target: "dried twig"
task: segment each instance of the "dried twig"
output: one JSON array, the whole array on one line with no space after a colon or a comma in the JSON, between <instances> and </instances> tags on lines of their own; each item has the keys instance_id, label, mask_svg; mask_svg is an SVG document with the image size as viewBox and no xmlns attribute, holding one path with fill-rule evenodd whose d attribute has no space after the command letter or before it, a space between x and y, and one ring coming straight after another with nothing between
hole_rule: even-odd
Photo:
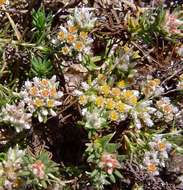
<instances>
[{"instance_id":1,"label":"dried twig","mask_svg":"<svg viewBox=\"0 0 183 190\"><path fill-rule=\"evenodd\" d=\"M22 36L18 29L13 20L8 12L5 12L6 16L7 16L13 29L18 40L19 42L22 38ZM5 11L6 9L4 5L2 5L2 9Z\"/></svg>"}]
</instances>

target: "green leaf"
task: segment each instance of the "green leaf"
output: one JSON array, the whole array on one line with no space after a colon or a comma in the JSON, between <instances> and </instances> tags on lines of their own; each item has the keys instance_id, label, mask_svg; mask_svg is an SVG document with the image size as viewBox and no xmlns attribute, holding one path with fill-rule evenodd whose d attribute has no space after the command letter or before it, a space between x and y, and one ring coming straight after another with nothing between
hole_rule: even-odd
<instances>
[{"instance_id":1,"label":"green leaf","mask_svg":"<svg viewBox=\"0 0 183 190\"><path fill-rule=\"evenodd\" d=\"M110 175L109 176L109 177L112 183L116 183L116 180L113 174L112 174Z\"/></svg>"},{"instance_id":2,"label":"green leaf","mask_svg":"<svg viewBox=\"0 0 183 190\"><path fill-rule=\"evenodd\" d=\"M50 60L43 59L39 57L33 57L31 61L32 67L31 66L31 70L33 74L34 75L40 77L48 77L52 74L53 68L52 64L51 64Z\"/></svg>"},{"instance_id":3,"label":"green leaf","mask_svg":"<svg viewBox=\"0 0 183 190\"><path fill-rule=\"evenodd\" d=\"M104 148L106 152L111 153L112 153L116 152L118 145L114 143L108 143L110 144L106 144Z\"/></svg>"},{"instance_id":4,"label":"green leaf","mask_svg":"<svg viewBox=\"0 0 183 190\"><path fill-rule=\"evenodd\" d=\"M105 147L108 142L109 144L110 139L111 140L115 133L114 133L107 135L102 137L102 138L96 140L102 145L100 146Z\"/></svg>"},{"instance_id":5,"label":"green leaf","mask_svg":"<svg viewBox=\"0 0 183 190\"><path fill-rule=\"evenodd\" d=\"M115 170L114 173L117 177L122 178L123 178L122 174L117 170Z\"/></svg>"},{"instance_id":6,"label":"green leaf","mask_svg":"<svg viewBox=\"0 0 183 190\"><path fill-rule=\"evenodd\" d=\"M1 161L5 160L6 156L6 154L4 153L0 153L0 161Z\"/></svg>"}]
</instances>

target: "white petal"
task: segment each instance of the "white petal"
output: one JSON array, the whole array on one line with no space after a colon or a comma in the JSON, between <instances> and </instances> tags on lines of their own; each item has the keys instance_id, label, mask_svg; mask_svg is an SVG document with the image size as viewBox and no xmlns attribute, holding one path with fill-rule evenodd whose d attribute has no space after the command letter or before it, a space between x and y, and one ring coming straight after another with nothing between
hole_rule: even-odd
<instances>
[{"instance_id":1,"label":"white petal","mask_svg":"<svg viewBox=\"0 0 183 190\"><path fill-rule=\"evenodd\" d=\"M56 116L57 114L54 110L50 109L50 113L52 116Z\"/></svg>"}]
</instances>

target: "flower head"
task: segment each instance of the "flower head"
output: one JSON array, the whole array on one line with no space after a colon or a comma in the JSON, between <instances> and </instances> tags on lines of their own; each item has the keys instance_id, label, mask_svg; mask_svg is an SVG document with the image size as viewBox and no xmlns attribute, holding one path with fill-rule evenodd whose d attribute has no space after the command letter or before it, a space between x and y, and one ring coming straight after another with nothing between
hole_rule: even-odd
<instances>
[{"instance_id":1,"label":"flower head","mask_svg":"<svg viewBox=\"0 0 183 190\"><path fill-rule=\"evenodd\" d=\"M45 174L44 169L45 171L45 166L43 162L40 160L38 160L34 163L33 163L31 167L32 169L33 174L37 177L41 179L43 179Z\"/></svg>"},{"instance_id":2,"label":"flower head","mask_svg":"<svg viewBox=\"0 0 183 190\"><path fill-rule=\"evenodd\" d=\"M99 162L99 167L104 168L108 174L112 174L114 170L114 169L119 168L120 168L120 164L117 159L115 154L103 153L103 155L102 155L100 163Z\"/></svg>"},{"instance_id":3,"label":"flower head","mask_svg":"<svg viewBox=\"0 0 183 190\"><path fill-rule=\"evenodd\" d=\"M119 118L119 116L118 112L114 111L110 111L112 112L109 112L109 119L112 121L117 121Z\"/></svg>"},{"instance_id":4,"label":"flower head","mask_svg":"<svg viewBox=\"0 0 183 190\"><path fill-rule=\"evenodd\" d=\"M31 127L31 119L32 115L31 113L27 113L25 109L25 106L23 102L21 102L17 105L14 105L6 104L6 106L2 108L2 110L0 114L0 118L1 118L3 122L11 124L14 128L15 127L16 132L20 132L24 129L30 129Z\"/></svg>"},{"instance_id":5,"label":"flower head","mask_svg":"<svg viewBox=\"0 0 183 190\"><path fill-rule=\"evenodd\" d=\"M163 160L168 158L168 153L170 152L172 145L166 141L166 139L160 137L162 136L157 136L155 137L154 137L152 142L149 143L150 146L152 150L154 150L158 152L159 154L160 159L162 159Z\"/></svg>"},{"instance_id":6,"label":"flower head","mask_svg":"<svg viewBox=\"0 0 183 190\"><path fill-rule=\"evenodd\" d=\"M100 87L100 91L102 95L103 94L107 96L108 94L109 96L110 91L110 87L106 84L104 84L104 85Z\"/></svg>"},{"instance_id":7,"label":"flower head","mask_svg":"<svg viewBox=\"0 0 183 190\"><path fill-rule=\"evenodd\" d=\"M182 34L182 29L179 29L179 27L183 25L183 21L182 21L178 18L176 14L172 13L171 14L167 11L165 18L165 24L164 26L167 31L171 34Z\"/></svg>"},{"instance_id":8,"label":"flower head","mask_svg":"<svg viewBox=\"0 0 183 190\"><path fill-rule=\"evenodd\" d=\"M50 79L40 79L36 77L32 79L34 80L32 81L26 81L24 87L20 93L22 96L24 102L30 112L37 115L40 122L42 122L47 116L49 114L53 116L55 116L55 114L54 110L57 106L61 105L61 102L59 100L63 95L62 91L58 91L57 88L58 88L58 84L56 81L56 76L54 76Z\"/></svg>"},{"instance_id":9,"label":"flower head","mask_svg":"<svg viewBox=\"0 0 183 190\"><path fill-rule=\"evenodd\" d=\"M159 175L158 167L159 161L159 159L157 157L157 152L146 152L144 156L144 158L143 162L148 173L155 176L155 175Z\"/></svg>"},{"instance_id":10,"label":"flower head","mask_svg":"<svg viewBox=\"0 0 183 190\"><path fill-rule=\"evenodd\" d=\"M157 107L163 114L166 122L169 122L173 120L174 116L174 114L178 112L178 108L176 106L172 105L169 98L168 97L164 97L162 98L156 102L156 105Z\"/></svg>"},{"instance_id":11,"label":"flower head","mask_svg":"<svg viewBox=\"0 0 183 190\"><path fill-rule=\"evenodd\" d=\"M160 84L160 80L158 79L154 79L152 80L148 80L147 82L143 87L142 91L145 96L148 97L152 96L154 93L154 95L158 95L162 93L164 90L163 88L159 86Z\"/></svg>"}]
</instances>

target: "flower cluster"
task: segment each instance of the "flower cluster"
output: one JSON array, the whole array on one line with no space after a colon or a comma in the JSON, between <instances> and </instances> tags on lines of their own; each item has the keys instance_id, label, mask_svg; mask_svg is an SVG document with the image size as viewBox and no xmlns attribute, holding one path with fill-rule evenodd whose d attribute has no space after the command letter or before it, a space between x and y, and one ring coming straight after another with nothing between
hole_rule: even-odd
<instances>
[{"instance_id":1,"label":"flower cluster","mask_svg":"<svg viewBox=\"0 0 183 190\"><path fill-rule=\"evenodd\" d=\"M102 110L98 109L94 109L93 111L88 111L87 109L83 109L82 111L82 115L85 116L86 121L85 124L85 128L88 129L93 129L98 130L102 128L102 127L106 127L106 125L107 121L106 121L105 117L103 117L104 112L103 114Z\"/></svg>"},{"instance_id":2,"label":"flower cluster","mask_svg":"<svg viewBox=\"0 0 183 190\"><path fill-rule=\"evenodd\" d=\"M17 145L14 149L10 148L7 153L6 159L1 162L0 165L0 187L4 187L5 189L12 190L19 187L21 184L21 179L18 174L19 174L20 170L21 170L23 161L22 158L25 154L25 151L21 150L20 151L18 146Z\"/></svg>"},{"instance_id":3,"label":"flower cluster","mask_svg":"<svg viewBox=\"0 0 183 190\"><path fill-rule=\"evenodd\" d=\"M6 104L6 106L2 108L0 115L0 118L2 122L7 123L13 126L16 130L16 132L19 132L23 130L24 129L30 129L31 127L31 120L32 114L30 113L26 113L25 106L24 102L20 102L18 105L14 105Z\"/></svg>"},{"instance_id":4,"label":"flower cluster","mask_svg":"<svg viewBox=\"0 0 183 190\"><path fill-rule=\"evenodd\" d=\"M115 49L115 48L111 50L112 58L114 55L114 65L116 66L117 70L118 73L119 71L121 75L125 78L131 78L135 76L136 72L135 65L137 64L136 60L140 58L139 51L137 51L133 50L133 47L128 47L130 46L126 45L120 48L119 47ZM110 60L109 58L108 62ZM117 52L117 57L116 55Z\"/></svg>"},{"instance_id":5,"label":"flower cluster","mask_svg":"<svg viewBox=\"0 0 183 190\"><path fill-rule=\"evenodd\" d=\"M124 120L126 116L126 114L129 110L131 107L131 105L135 105L137 102L137 98L134 91L129 90L123 91L117 86L113 87L111 87L106 83L102 83L104 84L99 84L92 93L87 94L88 91L86 91L86 94L83 94L79 96L79 103L84 106L88 104L93 103L98 109L103 110L107 113L108 119L111 121L115 121ZM119 81L121 82L118 84L122 85L123 81Z\"/></svg>"},{"instance_id":6,"label":"flower cluster","mask_svg":"<svg viewBox=\"0 0 183 190\"><path fill-rule=\"evenodd\" d=\"M178 109L176 106L172 105L170 99L167 97L162 97L160 100L156 101L156 106L159 111L155 114L159 117L164 117L166 122L169 122L173 120L176 113L178 113L179 110Z\"/></svg>"},{"instance_id":7,"label":"flower cluster","mask_svg":"<svg viewBox=\"0 0 183 190\"><path fill-rule=\"evenodd\" d=\"M32 79L34 80L32 81L26 81L24 87L20 93L27 108L30 112L30 113L34 114L39 117L38 118L40 122L46 121L48 115L56 116L56 112L54 110L56 107L62 104L60 100L60 99L63 95L63 93L62 92L57 90L58 86L58 82L56 82L56 76L54 76L50 79L40 79L36 77Z\"/></svg>"},{"instance_id":8,"label":"flower cluster","mask_svg":"<svg viewBox=\"0 0 183 190\"><path fill-rule=\"evenodd\" d=\"M25 189L24 184L28 185L29 184L37 189L39 186L46 188L47 184L51 184L51 182L59 182L59 179L56 178L57 172L58 171L57 164L50 160L50 159L47 152L45 151L41 152L39 156L35 157L31 155L27 154L25 154L25 150L20 150L18 146L14 147L16 148L9 148L9 149L5 158L1 163L0 161L0 188L3 187L3 188L8 190L19 189Z\"/></svg>"},{"instance_id":9,"label":"flower cluster","mask_svg":"<svg viewBox=\"0 0 183 190\"><path fill-rule=\"evenodd\" d=\"M171 34L182 34L182 29L180 29L180 25L181 26L183 25L183 21L179 19L177 15L173 13L171 13L168 11L167 10L165 17L164 26L166 31Z\"/></svg>"},{"instance_id":10,"label":"flower cluster","mask_svg":"<svg viewBox=\"0 0 183 190\"><path fill-rule=\"evenodd\" d=\"M134 121L134 125L139 129L143 127L145 123L145 126L152 127L154 124L153 119L150 117L156 113L156 108L152 107L153 103L152 100L142 100L144 101L139 101L137 105L135 106L137 107L132 108L130 113Z\"/></svg>"},{"instance_id":11,"label":"flower cluster","mask_svg":"<svg viewBox=\"0 0 183 190\"><path fill-rule=\"evenodd\" d=\"M82 56L86 54L91 54L91 44L93 41L91 37L89 35L88 30L92 28L93 27L96 20L95 18L91 18L91 14L84 8L81 9L81 11L76 8L73 16L68 20L67 25L66 27L62 26L60 26L60 31L58 34L58 38L61 42L63 45L62 49L61 50L64 55L73 55L74 51L78 53L78 58L82 60Z\"/></svg>"},{"instance_id":12,"label":"flower cluster","mask_svg":"<svg viewBox=\"0 0 183 190\"><path fill-rule=\"evenodd\" d=\"M98 107L96 108L100 110L100 117L98 118L104 117L108 117L106 118L110 121L120 121L124 120L129 116L133 117L133 122L135 127L140 128L145 124L147 126L152 127L154 124L150 116L156 112L156 108L152 107L152 100L139 100L139 98L140 92L136 90L130 90L126 88L126 85L124 80L122 80L112 85L108 85L107 82L103 81L101 82L102 75L99 75L98 79L94 81L90 88L88 84L86 84L84 90L85 92L77 92L75 93L79 95L79 102L82 106L86 107L90 110L90 114L92 110L87 107L93 107L93 106ZM89 113L85 111L84 111L83 113ZM96 115L96 111L94 111L95 113ZM86 108L83 109L86 110Z\"/></svg>"},{"instance_id":13,"label":"flower cluster","mask_svg":"<svg viewBox=\"0 0 183 190\"><path fill-rule=\"evenodd\" d=\"M90 30L94 28L97 18L94 16L92 12L90 13L88 8L82 7L81 9L77 8L74 9L74 14L70 16L70 18L69 22L71 25L75 25L76 26L80 29L89 31Z\"/></svg>"},{"instance_id":14,"label":"flower cluster","mask_svg":"<svg viewBox=\"0 0 183 190\"><path fill-rule=\"evenodd\" d=\"M62 30L58 33L58 37L59 39L64 45L61 50L64 55L70 55L70 57L73 53L73 51L75 51L79 53L79 55L84 54L90 54L90 45L92 42L92 38L89 37L88 32L83 31L79 31L77 27L75 26L69 26L68 24L67 28L66 28L62 26L59 28Z\"/></svg>"},{"instance_id":15,"label":"flower cluster","mask_svg":"<svg viewBox=\"0 0 183 190\"><path fill-rule=\"evenodd\" d=\"M44 179L45 173L44 169L45 171L45 166L41 160L37 160L36 162L31 165L31 169L34 175L39 178L42 179Z\"/></svg>"},{"instance_id":16,"label":"flower cluster","mask_svg":"<svg viewBox=\"0 0 183 190\"><path fill-rule=\"evenodd\" d=\"M167 143L166 139L162 138L161 135L157 135L157 136L153 138L153 141L149 143L150 149L150 151L145 153L143 162L144 162L145 167L148 172L153 175L159 175L158 167L165 167L165 162L168 158L168 154L170 151L172 146L168 141Z\"/></svg>"},{"instance_id":17,"label":"flower cluster","mask_svg":"<svg viewBox=\"0 0 183 190\"><path fill-rule=\"evenodd\" d=\"M160 80L158 79L150 79L152 80L147 80L147 81L144 85L142 89L142 93L144 94L146 98L148 98L153 95L154 95L156 96L161 94L161 92L162 94L164 90L163 87L160 87Z\"/></svg>"},{"instance_id":18,"label":"flower cluster","mask_svg":"<svg viewBox=\"0 0 183 190\"><path fill-rule=\"evenodd\" d=\"M120 164L117 159L115 154L103 153L101 159L100 164L99 162L99 167L103 168L104 169L105 169L108 174L112 174L114 169L122 167L120 165Z\"/></svg>"},{"instance_id":19,"label":"flower cluster","mask_svg":"<svg viewBox=\"0 0 183 190\"><path fill-rule=\"evenodd\" d=\"M117 149L117 145L109 142L113 136L115 134L108 134L108 135L101 137L96 138L93 142L87 144L88 148L87 146L86 153L88 154L88 158L87 161L94 166L95 164L95 170L94 168L91 172L87 172L90 176L91 177L93 182L96 189L101 189L105 188L102 186L110 184L110 180L111 181L115 183L115 177L122 177L121 173L117 170L121 168L120 159L120 155L118 155L116 151Z\"/></svg>"}]
</instances>

